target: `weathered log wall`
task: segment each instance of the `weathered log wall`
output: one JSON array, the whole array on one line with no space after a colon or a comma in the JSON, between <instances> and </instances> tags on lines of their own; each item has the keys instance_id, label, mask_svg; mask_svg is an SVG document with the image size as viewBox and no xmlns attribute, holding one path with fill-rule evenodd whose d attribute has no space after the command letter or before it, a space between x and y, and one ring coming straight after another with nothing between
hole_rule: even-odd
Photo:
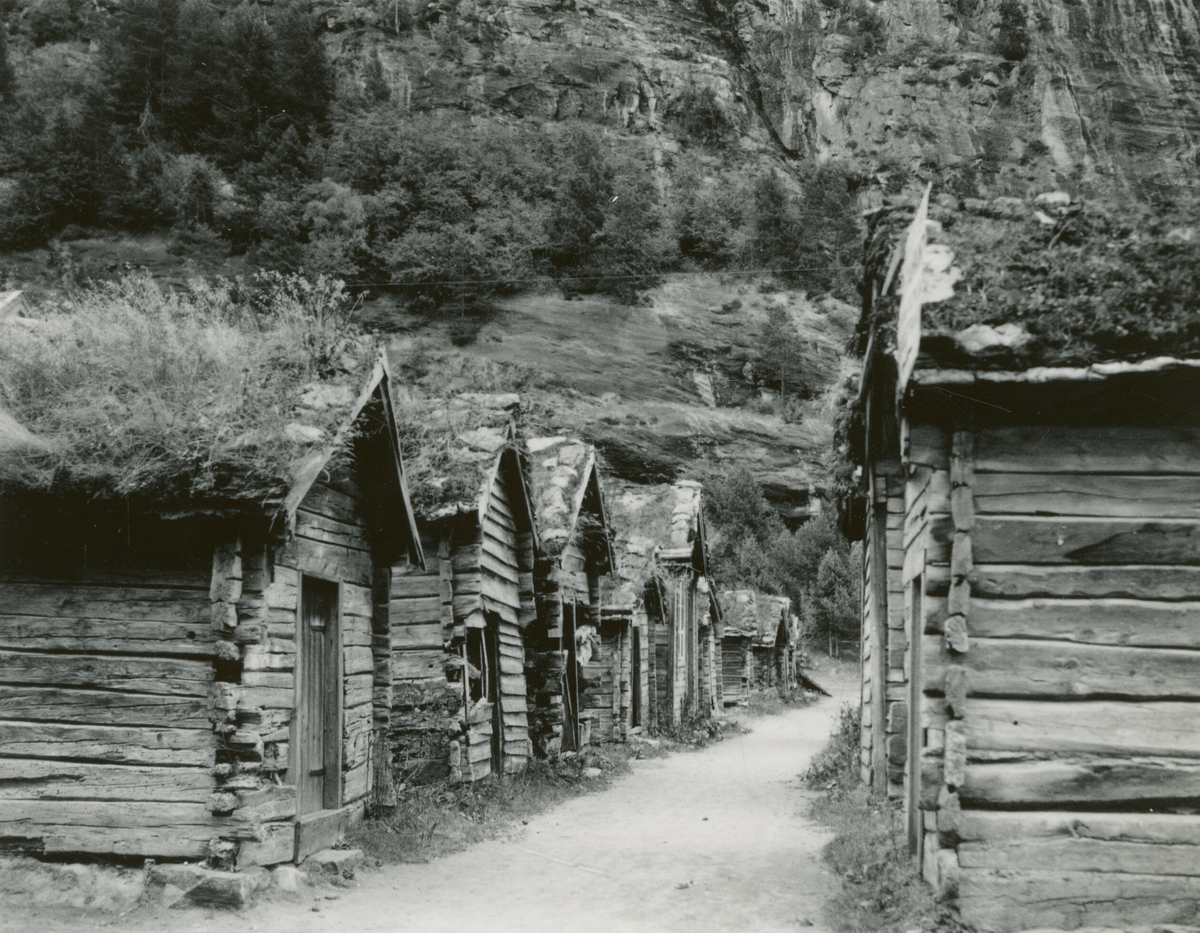
<instances>
[{"instance_id":1,"label":"weathered log wall","mask_svg":"<svg viewBox=\"0 0 1200 933\"><path fill-rule=\"evenodd\" d=\"M917 425L912 432L906 539L914 556L906 560L905 578L926 581L920 659L908 653L921 672L924 736L920 771L925 877L955 890L965 919L983 931L1196 922L1200 915L1200 838L1193 813L1200 794L1200 573L1200 532L1193 493L1200 481L1192 431L1147 428L999 427L953 431Z\"/></svg>"},{"instance_id":2,"label":"weathered log wall","mask_svg":"<svg viewBox=\"0 0 1200 933\"><path fill-rule=\"evenodd\" d=\"M523 770L531 754L523 629L534 619L532 534L514 504L522 494L514 457L503 456L488 491L487 506L480 521L474 514L422 523L422 544L427 559L424 572L395 569L390 580L391 713L388 736L397 779L420 784L442 779L471 782L491 774L492 706L485 700L473 702L469 695L470 672L466 655L467 629L495 625L498 648L500 716L503 727L502 759L505 773Z\"/></svg>"},{"instance_id":3,"label":"weathered log wall","mask_svg":"<svg viewBox=\"0 0 1200 933\"><path fill-rule=\"evenodd\" d=\"M209 842L231 826L212 809L218 743L211 706L226 693L216 682L217 635L212 628L210 594L212 524L159 521L98 509L73 515L57 512L51 502L6 504L0 538L0 832L9 847L37 854L76 853L193 858L207 855Z\"/></svg>"}]
</instances>

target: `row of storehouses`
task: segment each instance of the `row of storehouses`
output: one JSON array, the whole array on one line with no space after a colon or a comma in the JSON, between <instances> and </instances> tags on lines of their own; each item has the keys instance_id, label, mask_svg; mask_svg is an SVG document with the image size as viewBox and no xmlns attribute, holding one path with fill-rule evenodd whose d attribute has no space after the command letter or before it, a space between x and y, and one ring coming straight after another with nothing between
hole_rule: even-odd
<instances>
[{"instance_id":1,"label":"row of storehouses","mask_svg":"<svg viewBox=\"0 0 1200 933\"><path fill-rule=\"evenodd\" d=\"M468 782L521 771L531 760L680 725L746 699L751 690L793 684L797 626L788 601L737 590L719 600L710 585L699 483L623 487L602 481L593 446L565 437L523 438L514 396L462 396L447 405L471 416L468 428L446 416L436 463L411 490L402 465L386 360L381 357L334 442L313 450L278 497L253 508L191 498L186 507L149 507L62 491L6 491L0 516L0 843L10 852L218 860L224 868L296 861L335 842L365 810L393 805L396 785L437 781Z\"/></svg>"}]
</instances>

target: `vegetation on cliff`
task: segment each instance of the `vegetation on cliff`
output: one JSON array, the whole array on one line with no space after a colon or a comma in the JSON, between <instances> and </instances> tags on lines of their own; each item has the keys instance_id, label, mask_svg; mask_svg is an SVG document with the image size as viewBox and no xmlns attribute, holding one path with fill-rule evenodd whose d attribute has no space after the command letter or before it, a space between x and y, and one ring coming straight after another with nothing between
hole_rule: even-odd
<instances>
[{"instance_id":1,"label":"vegetation on cliff","mask_svg":"<svg viewBox=\"0 0 1200 933\"><path fill-rule=\"evenodd\" d=\"M493 298L552 283L569 293L608 292L628 302L667 271L768 269L811 291L853 292L845 267L859 240L851 176L833 164L806 169L799 184L773 170L753 172L729 145L737 122L708 86L690 86L666 116L687 145L664 166L652 162L645 147L619 134L616 114L552 123L484 119L444 110L420 113L397 100L376 49L362 61L334 63L320 22L296 3L273 7L238 5L224 12L201 0L129 0L108 13L56 0L39 0L1 31L16 68L0 68L0 248L24 249L97 231L168 231L175 251L216 268L229 255L244 257L249 266L339 276L353 287L384 288L415 313L451 306L466 316L487 311ZM405 35L448 38L452 19L405 24Z\"/></svg>"}]
</instances>

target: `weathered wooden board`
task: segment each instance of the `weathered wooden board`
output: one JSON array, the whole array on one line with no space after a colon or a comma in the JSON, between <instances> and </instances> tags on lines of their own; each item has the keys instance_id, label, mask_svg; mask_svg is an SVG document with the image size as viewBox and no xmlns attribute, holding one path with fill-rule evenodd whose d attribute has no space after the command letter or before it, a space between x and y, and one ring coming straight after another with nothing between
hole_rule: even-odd
<instances>
[{"instance_id":1,"label":"weathered wooden board","mask_svg":"<svg viewBox=\"0 0 1200 933\"><path fill-rule=\"evenodd\" d=\"M1200 429L1193 428L1028 426L1024 427L987 428L978 432L975 453L975 470L977 474L985 472L1171 474L1199 474L1200 466L1195 454L1200 442Z\"/></svg>"},{"instance_id":2,"label":"weathered wooden board","mask_svg":"<svg viewBox=\"0 0 1200 933\"><path fill-rule=\"evenodd\" d=\"M978 807L1041 807L1121 804L1141 808L1157 803L1200 800L1200 763L1186 759L1148 758L1077 757L1061 759L968 763L964 784L958 790L963 803Z\"/></svg>"},{"instance_id":3,"label":"weathered wooden board","mask_svg":"<svg viewBox=\"0 0 1200 933\"><path fill-rule=\"evenodd\" d=\"M1163 600L1200 600L1200 567L1140 565L1090 567L1025 564L996 564L980 563L977 559L972 576L972 592L978 597L1011 598L1035 597L1100 598L1121 598Z\"/></svg>"},{"instance_id":4,"label":"weathered wooden board","mask_svg":"<svg viewBox=\"0 0 1200 933\"><path fill-rule=\"evenodd\" d=\"M1038 928L1075 929L1082 927L1126 928L1159 923L1194 924L1200 916L1200 878L1100 872L1042 871L1016 872L981 869L963 869L956 873L958 893L957 901L963 920L982 933L1007 933Z\"/></svg>"},{"instance_id":5,"label":"weathered wooden board","mask_svg":"<svg viewBox=\"0 0 1200 933\"><path fill-rule=\"evenodd\" d=\"M13 828L14 837L36 840L36 851L51 855L81 853L92 855L198 859L207 856L210 841L220 833L219 829L200 826L158 828L67 826L26 821Z\"/></svg>"},{"instance_id":6,"label":"weathered wooden board","mask_svg":"<svg viewBox=\"0 0 1200 933\"><path fill-rule=\"evenodd\" d=\"M280 560L288 565L293 565L305 572L327 578L353 582L363 586L370 586L374 568L369 552L349 549L338 545L329 544L306 536L297 534Z\"/></svg>"},{"instance_id":7,"label":"weathered wooden board","mask_svg":"<svg viewBox=\"0 0 1200 933\"><path fill-rule=\"evenodd\" d=\"M972 633L969 653L950 660L939 636L923 636L922 671L927 690L939 693L950 664L965 668L968 696L1081 698L1099 696L1157 699L1170 698L1200 699L1200 650L1084 644L1074 642L1009 638L979 638Z\"/></svg>"},{"instance_id":8,"label":"weathered wooden board","mask_svg":"<svg viewBox=\"0 0 1200 933\"><path fill-rule=\"evenodd\" d=\"M391 643L394 648L399 650L416 649L441 649L443 642L443 633L440 621L425 623L393 626L391 630Z\"/></svg>"},{"instance_id":9,"label":"weathered wooden board","mask_svg":"<svg viewBox=\"0 0 1200 933\"><path fill-rule=\"evenodd\" d=\"M1135 755L1200 758L1200 703L1182 702L1126 702L1105 700L1040 702L1027 700L976 699L967 699L965 719L969 749L1010 750L1064 754Z\"/></svg>"},{"instance_id":10,"label":"weathered wooden board","mask_svg":"<svg viewBox=\"0 0 1200 933\"><path fill-rule=\"evenodd\" d=\"M144 767L52 760L0 758L0 801L17 800L119 800L206 803L217 783L208 768L165 767Z\"/></svg>"},{"instance_id":11,"label":"weathered wooden board","mask_svg":"<svg viewBox=\"0 0 1200 933\"><path fill-rule=\"evenodd\" d=\"M208 697L157 695L100 690L76 689L52 687L0 685L0 719L71 722L93 724L164 726L176 728L212 728Z\"/></svg>"},{"instance_id":12,"label":"weathered wooden board","mask_svg":"<svg viewBox=\"0 0 1200 933\"><path fill-rule=\"evenodd\" d=\"M207 623L211 617L211 603L207 586L203 591L191 588L110 587L75 585L5 583L0 586L0 602L6 616L39 616L62 619L149 621L187 623Z\"/></svg>"},{"instance_id":13,"label":"weathered wooden board","mask_svg":"<svg viewBox=\"0 0 1200 933\"><path fill-rule=\"evenodd\" d=\"M1135 519L1110 519L1106 520L1026 517L1016 516L1001 518L982 516L976 521L972 540L974 559L977 563L1106 564L1153 564L1200 565L1200 522L1179 520L1146 521Z\"/></svg>"},{"instance_id":14,"label":"weathered wooden board","mask_svg":"<svg viewBox=\"0 0 1200 933\"><path fill-rule=\"evenodd\" d=\"M310 489L299 507L304 511L343 521L358 516L361 508L357 500L343 492L334 489L321 483L315 483Z\"/></svg>"},{"instance_id":15,"label":"weathered wooden board","mask_svg":"<svg viewBox=\"0 0 1200 933\"><path fill-rule=\"evenodd\" d=\"M0 721L0 757L71 758L125 764L212 766L215 762L216 736L209 730L204 730L56 724Z\"/></svg>"},{"instance_id":16,"label":"weathered wooden board","mask_svg":"<svg viewBox=\"0 0 1200 933\"><path fill-rule=\"evenodd\" d=\"M214 677L212 662L162 658L129 657L116 655L100 656L66 655L0 651L0 682L12 684L38 684L52 686L83 686L159 694L205 696Z\"/></svg>"},{"instance_id":17,"label":"weathered wooden board","mask_svg":"<svg viewBox=\"0 0 1200 933\"><path fill-rule=\"evenodd\" d=\"M392 656L392 670L394 679L425 679L444 676L444 668L445 654L440 650L404 650L394 652Z\"/></svg>"},{"instance_id":18,"label":"weathered wooden board","mask_svg":"<svg viewBox=\"0 0 1200 933\"><path fill-rule=\"evenodd\" d=\"M395 600L419 598L440 597L441 591L440 575L436 574L415 574L394 574L390 586L390 596Z\"/></svg>"},{"instance_id":19,"label":"weathered wooden board","mask_svg":"<svg viewBox=\"0 0 1200 933\"><path fill-rule=\"evenodd\" d=\"M970 629L972 637L1001 639L1014 638L1062 640L1088 644L1176 648L1200 648L1200 602L1156 602L1120 598L995 600L978 598L971 601Z\"/></svg>"},{"instance_id":20,"label":"weathered wooden board","mask_svg":"<svg viewBox=\"0 0 1200 933\"><path fill-rule=\"evenodd\" d=\"M1200 476L1141 476L1102 474L981 473L974 478L974 503L977 514L1028 514L1141 518L1200 518Z\"/></svg>"},{"instance_id":21,"label":"weathered wooden board","mask_svg":"<svg viewBox=\"0 0 1200 933\"><path fill-rule=\"evenodd\" d=\"M302 507L296 514L296 532L306 537L358 551L370 552L370 542L365 527L357 522L344 520L349 516L338 519L306 510Z\"/></svg>"},{"instance_id":22,"label":"weathered wooden board","mask_svg":"<svg viewBox=\"0 0 1200 933\"><path fill-rule=\"evenodd\" d=\"M196 622L136 621L71 617L53 618L13 614L0 616L0 648L52 651L103 652L164 655L211 656L216 638L209 618Z\"/></svg>"}]
</instances>

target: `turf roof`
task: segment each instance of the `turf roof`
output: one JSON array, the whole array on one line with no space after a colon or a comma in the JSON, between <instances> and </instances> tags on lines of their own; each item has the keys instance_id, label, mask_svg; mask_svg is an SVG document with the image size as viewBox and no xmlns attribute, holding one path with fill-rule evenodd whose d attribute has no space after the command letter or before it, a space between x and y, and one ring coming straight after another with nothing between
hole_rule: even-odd
<instances>
[{"instance_id":1,"label":"turf roof","mask_svg":"<svg viewBox=\"0 0 1200 933\"><path fill-rule=\"evenodd\" d=\"M0 320L0 457L0 488L120 497L153 504L257 509L280 504L302 465L312 463L315 451L354 439L347 429L380 357L373 340L349 323L349 300L340 282L265 275L250 290L224 283L212 288L198 283L186 292L164 291L146 275L135 275L31 308L30 316Z\"/></svg>"},{"instance_id":2,"label":"turf roof","mask_svg":"<svg viewBox=\"0 0 1200 933\"><path fill-rule=\"evenodd\" d=\"M1200 356L1200 222L1190 202L1160 209L1143 204L1084 203L1055 191L1030 200L1008 198L960 201L945 194L931 203L929 241L949 247L962 274L951 298L922 307L922 357L917 366L1018 370L1038 366L1081 366L1110 361L1137 361L1159 356ZM868 215L864 289L868 297L857 346L864 353L870 328L877 328L876 348L885 350L894 344L894 323L898 300L897 275L886 292L876 298L913 214L913 204L887 206Z\"/></svg>"}]
</instances>

